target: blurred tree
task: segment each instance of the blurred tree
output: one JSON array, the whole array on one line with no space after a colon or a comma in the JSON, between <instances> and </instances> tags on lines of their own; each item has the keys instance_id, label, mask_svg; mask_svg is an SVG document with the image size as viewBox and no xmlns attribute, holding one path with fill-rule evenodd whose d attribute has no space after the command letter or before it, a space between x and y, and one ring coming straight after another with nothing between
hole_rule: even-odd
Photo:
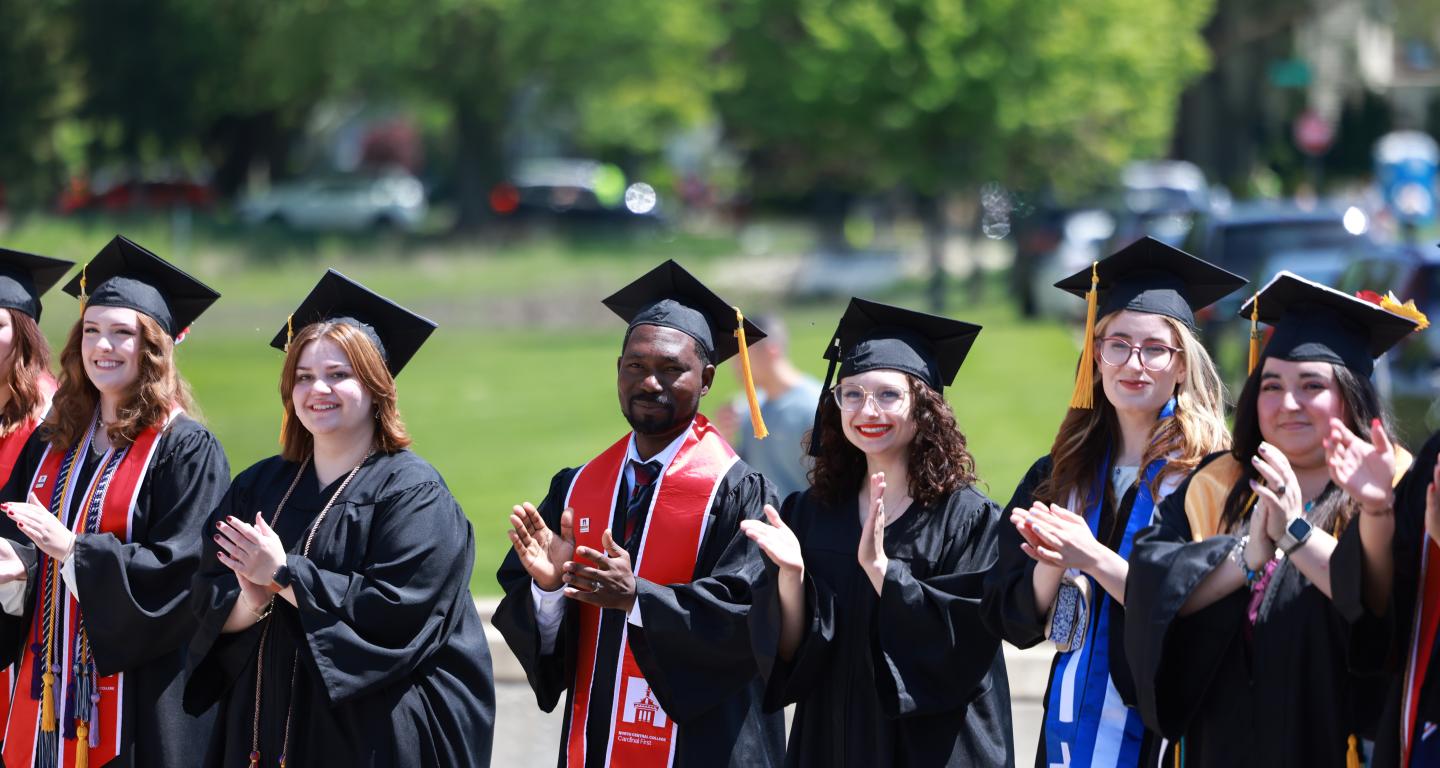
<instances>
[{"instance_id":1,"label":"blurred tree","mask_svg":"<svg viewBox=\"0 0 1440 768\"><path fill-rule=\"evenodd\" d=\"M0 187L0 209L15 205L37 204L53 187L59 170L53 132L62 114L65 94L70 83L62 59L65 49L65 35L55 20L50 0L31 2L0 2Z\"/></svg>"},{"instance_id":2,"label":"blurred tree","mask_svg":"<svg viewBox=\"0 0 1440 768\"><path fill-rule=\"evenodd\" d=\"M942 295L940 260L944 231L939 196L996 179L1008 187L1090 188L1108 180L1126 160L1164 153L1180 88L1206 66L1205 48L1198 32L1212 4L1177 0L868 0L729 0L723 16L732 34L719 55L737 76L725 83L716 103L735 139L751 151L753 170L765 185L782 190L802 190L821 185L862 193L902 186L914 192L925 220L937 281L936 300Z\"/></svg>"}]
</instances>

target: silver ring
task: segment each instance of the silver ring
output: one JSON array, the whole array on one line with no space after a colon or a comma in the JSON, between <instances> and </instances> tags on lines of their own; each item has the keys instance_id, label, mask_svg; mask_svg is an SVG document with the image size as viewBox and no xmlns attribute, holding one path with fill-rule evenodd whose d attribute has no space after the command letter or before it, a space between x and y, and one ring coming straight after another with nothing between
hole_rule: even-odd
<instances>
[{"instance_id":1,"label":"silver ring","mask_svg":"<svg viewBox=\"0 0 1440 768\"><path fill-rule=\"evenodd\" d=\"M593 587L593 592L597 593L601 592L603 588L603 583L596 581L592 581Z\"/></svg>"}]
</instances>

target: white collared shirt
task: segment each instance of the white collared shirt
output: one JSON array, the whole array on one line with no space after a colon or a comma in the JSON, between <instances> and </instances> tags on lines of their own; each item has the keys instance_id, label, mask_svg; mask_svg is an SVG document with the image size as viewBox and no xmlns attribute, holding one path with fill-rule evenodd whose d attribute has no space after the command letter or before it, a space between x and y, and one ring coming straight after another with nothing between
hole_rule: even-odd
<instances>
[{"instance_id":1,"label":"white collared shirt","mask_svg":"<svg viewBox=\"0 0 1440 768\"><path fill-rule=\"evenodd\" d=\"M547 655L553 651L560 624L564 613L563 586L551 591L542 590L533 580L531 586L537 624L541 635L541 652ZM688 427L659 453L647 460L639 457L635 436L632 431L627 447L627 459L624 466L624 479L626 488L634 488L634 471L632 461L640 463L657 462L661 465L657 478L665 473L691 431ZM628 615L628 621L638 627L642 625L638 599Z\"/></svg>"}]
</instances>

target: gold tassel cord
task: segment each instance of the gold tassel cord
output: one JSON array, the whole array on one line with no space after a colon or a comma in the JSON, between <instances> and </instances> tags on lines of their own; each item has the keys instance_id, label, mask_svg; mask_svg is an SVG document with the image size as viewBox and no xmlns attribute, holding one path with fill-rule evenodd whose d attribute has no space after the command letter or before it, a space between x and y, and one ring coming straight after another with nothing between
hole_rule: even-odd
<instances>
[{"instance_id":1,"label":"gold tassel cord","mask_svg":"<svg viewBox=\"0 0 1440 768\"><path fill-rule=\"evenodd\" d=\"M1352 734L1348 736L1348 744L1346 760L1346 764L1347 768L1361 768L1362 764L1359 754L1358 743L1356 735Z\"/></svg>"},{"instance_id":2,"label":"gold tassel cord","mask_svg":"<svg viewBox=\"0 0 1440 768\"><path fill-rule=\"evenodd\" d=\"M739 345L739 353L745 392L749 406L752 429L757 440L762 440L769 435L763 420L757 395L753 381L745 331L745 320L742 312L738 307L734 307L737 323L737 328L734 333Z\"/></svg>"},{"instance_id":3,"label":"gold tassel cord","mask_svg":"<svg viewBox=\"0 0 1440 768\"><path fill-rule=\"evenodd\" d=\"M1085 330L1082 342L1082 352L1076 376L1076 380L1069 407L1074 408L1089 409L1093 407L1094 367L1095 330L1098 299L1098 262L1093 262L1092 266L1091 285L1086 294L1087 309Z\"/></svg>"},{"instance_id":4,"label":"gold tassel cord","mask_svg":"<svg viewBox=\"0 0 1440 768\"><path fill-rule=\"evenodd\" d=\"M89 734L89 728L86 723L81 722L77 724L76 733L76 752L74 764L74 768L88 768Z\"/></svg>"},{"instance_id":5,"label":"gold tassel cord","mask_svg":"<svg viewBox=\"0 0 1440 768\"><path fill-rule=\"evenodd\" d=\"M1247 375L1255 370L1259 363L1261 333L1258 328L1258 292L1252 300L1251 324L1248 357Z\"/></svg>"},{"instance_id":6,"label":"gold tassel cord","mask_svg":"<svg viewBox=\"0 0 1440 768\"><path fill-rule=\"evenodd\" d=\"M80 292L79 299L82 316L88 303L87 280L88 263L82 267L82 272L80 278Z\"/></svg>"},{"instance_id":7,"label":"gold tassel cord","mask_svg":"<svg viewBox=\"0 0 1440 768\"><path fill-rule=\"evenodd\" d=\"M285 434L288 427L289 411L285 409L282 401L282 416L278 440L279 445L283 447L285 443ZM286 343L285 341L284 351L288 353L291 342L294 336L293 323L294 314L287 315Z\"/></svg>"}]
</instances>

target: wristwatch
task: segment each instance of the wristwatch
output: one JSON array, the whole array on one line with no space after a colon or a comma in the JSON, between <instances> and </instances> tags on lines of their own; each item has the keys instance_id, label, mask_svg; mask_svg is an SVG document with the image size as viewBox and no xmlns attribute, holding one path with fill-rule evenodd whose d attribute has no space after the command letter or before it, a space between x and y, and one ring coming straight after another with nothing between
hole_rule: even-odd
<instances>
[{"instance_id":1,"label":"wristwatch","mask_svg":"<svg viewBox=\"0 0 1440 768\"><path fill-rule=\"evenodd\" d=\"M1287 525L1284 533L1277 543L1282 552L1287 556L1307 542L1312 533L1313 527L1310 522L1302 516L1290 521Z\"/></svg>"},{"instance_id":2,"label":"wristwatch","mask_svg":"<svg viewBox=\"0 0 1440 768\"><path fill-rule=\"evenodd\" d=\"M279 592L291 586L293 579L293 575L287 563L283 563L273 572L271 584L267 585L272 592Z\"/></svg>"}]
</instances>

